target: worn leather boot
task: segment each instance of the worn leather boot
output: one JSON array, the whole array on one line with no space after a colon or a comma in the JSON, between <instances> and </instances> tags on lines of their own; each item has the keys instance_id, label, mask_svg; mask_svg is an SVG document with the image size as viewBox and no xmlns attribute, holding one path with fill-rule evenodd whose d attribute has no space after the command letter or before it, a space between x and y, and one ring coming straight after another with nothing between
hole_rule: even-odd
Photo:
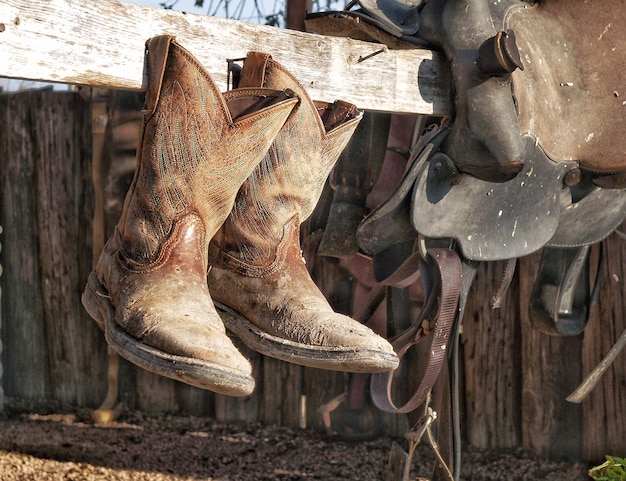
<instances>
[{"instance_id":1,"label":"worn leather boot","mask_svg":"<svg viewBox=\"0 0 626 481\"><path fill-rule=\"evenodd\" d=\"M206 282L208 243L229 213L239 188L261 159L298 100L293 93L262 89L241 89L221 94L206 71L197 60L170 36L159 36L147 42L148 82L142 137L137 156L138 165L114 234L107 243L89 280L82 299L85 308L104 330L107 342L122 356L141 367L158 374L217 392L232 395L249 395L254 387L250 364L233 345L213 305Z\"/></svg>"},{"instance_id":2,"label":"worn leather boot","mask_svg":"<svg viewBox=\"0 0 626 481\"><path fill-rule=\"evenodd\" d=\"M268 55L251 52L245 61L241 74L240 87L264 87L294 90L301 100L265 157L241 188L230 216L211 243L210 252L209 288L226 326L254 350L277 359L312 367L353 372L374 372L391 370L398 366L398 358L388 342L355 320L334 312L309 275L302 257L299 234L300 224L310 216L320 196L328 174L352 135L362 115L352 104L339 101L331 104L311 101L304 89L294 77Z\"/></svg>"}]
</instances>

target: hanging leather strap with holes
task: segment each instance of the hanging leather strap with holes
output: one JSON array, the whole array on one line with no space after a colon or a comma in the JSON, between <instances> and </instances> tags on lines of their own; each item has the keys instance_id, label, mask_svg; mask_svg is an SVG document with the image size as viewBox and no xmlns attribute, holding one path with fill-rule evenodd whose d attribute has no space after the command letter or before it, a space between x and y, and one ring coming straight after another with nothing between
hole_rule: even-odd
<instances>
[{"instance_id":1,"label":"hanging leather strap with holes","mask_svg":"<svg viewBox=\"0 0 626 481\"><path fill-rule=\"evenodd\" d=\"M462 266L460 258L457 253L448 249L436 248L428 251L430 259L437 271L438 277L428 296L425 304L418 318L408 329L391 341L394 349L401 359L409 348L427 337L431 337L431 345L425 374L413 396L402 407L397 407L394 403L391 396L394 372L378 373L372 375L370 387L373 402L380 410L391 413L409 413L421 405L432 388L438 377L447 355L447 346L451 331L456 317L462 282Z\"/></svg>"}]
</instances>

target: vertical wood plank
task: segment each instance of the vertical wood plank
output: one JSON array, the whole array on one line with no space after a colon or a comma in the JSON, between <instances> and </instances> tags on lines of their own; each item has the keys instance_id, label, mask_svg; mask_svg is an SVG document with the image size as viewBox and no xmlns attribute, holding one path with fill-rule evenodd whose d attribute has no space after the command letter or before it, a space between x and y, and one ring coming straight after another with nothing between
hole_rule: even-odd
<instances>
[{"instance_id":1,"label":"vertical wood plank","mask_svg":"<svg viewBox=\"0 0 626 481\"><path fill-rule=\"evenodd\" d=\"M3 373L3 368L2 353L3 349L2 342L2 286L0 282L0 414L4 409L4 398L3 379L2 381ZM0 254L2 248L1 237L2 231L2 227L0 224ZM2 275L2 265L0 261L0 278Z\"/></svg>"},{"instance_id":2,"label":"vertical wood plank","mask_svg":"<svg viewBox=\"0 0 626 481\"><path fill-rule=\"evenodd\" d=\"M263 358L263 369L262 386L263 398L260 416L262 421L267 423L294 427L298 427L300 408L300 398L302 391L303 367L298 365L288 363L267 357Z\"/></svg>"},{"instance_id":3,"label":"vertical wood plank","mask_svg":"<svg viewBox=\"0 0 626 481\"><path fill-rule=\"evenodd\" d=\"M123 405L124 409L131 410L137 410L139 405L138 397L136 375L140 368L137 368L131 363L120 357L118 378L119 396L119 400Z\"/></svg>"},{"instance_id":4,"label":"vertical wood plank","mask_svg":"<svg viewBox=\"0 0 626 481\"><path fill-rule=\"evenodd\" d=\"M238 397L231 397L220 394L215 394L215 419L222 422L241 421L248 421L252 422L258 420L258 399L256 396Z\"/></svg>"},{"instance_id":5,"label":"vertical wood plank","mask_svg":"<svg viewBox=\"0 0 626 481\"><path fill-rule=\"evenodd\" d=\"M4 361L5 371L4 384L7 395L26 399L41 400L47 396L49 383L46 361L47 349L45 341L43 307L40 295L42 286L39 274L35 200L32 187L36 184L36 156L31 136L35 134L32 130L31 105L41 93L23 92L17 94L0 96L0 190L1 202L0 223L3 227L4 246L0 259L5 272L2 278L3 291L2 304L4 317L2 337L5 343Z\"/></svg>"},{"instance_id":6,"label":"vertical wood plank","mask_svg":"<svg viewBox=\"0 0 626 481\"><path fill-rule=\"evenodd\" d=\"M262 394L260 418L264 423L278 425L283 423L282 401L283 391L283 382L281 370L282 364L280 361L267 357L263 357L261 362L262 368L262 378L257 380L257 388Z\"/></svg>"},{"instance_id":7,"label":"vertical wood plank","mask_svg":"<svg viewBox=\"0 0 626 481\"><path fill-rule=\"evenodd\" d=\"M95 405L103 395L105 374L94 359L105 355L104 347L96 328L81 308L80 295L91 266L90 244L91 240L90 212L93 201L90 186L89 127L88 105L75 93L47 91L24 92L0 97L0 110L3 118L2 179L2 223L5 227L5 253L3 259L6 270L4 310L6 317L3 334L10 343L5 357L10 375L5 382L9 395L33 400L47 398L71 404Z\"/></svg>"},{"instance_id":8,"label":"vertical wood plank","mask_svg":"<svg viewBox=\"0 0 626 481\"><path fill-rule=\"evenodd\" d=\"M321 237L320 232L317 231L307 239L307 245L305 249L305 256L312 278L320 290L326 297L333 308L337 311L350 314L350 292L346 292L344 281L349 278L347 270L339 267L337 259L314 255L317 250L317 242ZM306 403L306 418L307 426L313 429L324 430L321 414L317 412L318 408L331 400L346 390L349 377L347 373L310 368L304 369L300 395L305 395ZM295 399L295 392L293 402L300 402L299 397Z\"/></svg>"},{"instance_id":9,"label":"vertical wood plank","mask_svg":"<svg viewBox=\"0 0 626 481\"><path fill-rule=\"evenodd\" d=\"M536 331L531 327L528 311L528 307L533 285L539 265L540 252L520 259L519 265L522 330L521 328L522 344L522 443L538 454L552 456L579 456L581 443L581 411L580 406L568 403L564 400L580 381L580 358L581 336L567 337L554 337Z\"/></svg>"},{"instance_id":10,"label":"vertical wood plank","mask_svg":"<svg viewBox=\"0 0 626 481\"><path fill-rule=\"evenodd\" d=\"M83 248L91 242L91 216L93 197L91 192L90 123L89 105L78 94L50 93L40 97L33 113L33 122L36 175L36 225L38 236L39 263L42 280L42 295L52 394L54 399L73 404L90 405L98 401L95 395L102 392L102 385L96 381L103 372L94 357L103 358L103 344L99 331L82 308L80 296L92 264L91 251Z\"/></svg>"},{"instance_id":11,"label":"vertical wood plank","mask_svg":"<svg viewBox=\"0 0 626 481\"><path fill-rule=\"evenodd\" d=\"M626 364L626 351L623 350L582 404L582 456L584 460L597 463L604 460L604 456L608 454L619 455L624 454L626 447ZM626 328L626 241L615 234L606 240L606 259L607 263L600 293L599 302L592 310L592 321L585 331L582 346L582 367L583 375L588 374L601 360ZM622 224L621 231L626 230L626 224Z\"/></svg>"},{"instance_id":12,"label":"vertical wood plank","mask_svg":"<svg viewBox=\"0 0 626 481\"><path fill-rule=\"evenodd\" d=\"M283 424L294 428L299 426L301 415L301 402L303 379L303 371L306 369L301 366L288 363L283 363L283 374L284 392L285 394L282 405L283 417Z\"/></svg>"},{"instance_id":13,"label":"vertical wood plank","mask_svg":"<svg viewBox=\"0 0 626 481\"><path fill-rule=\"evenodd\" d=\"M152 373L140 368L136 368L136 383L137 381L136 396L137 408L148 413L171 413L179 411L175 392L177 382L168 378Z\"/></svg>"},{"instance_id":14,"label":"vertical wood plank","mask_svg":"<svg viewBox=\"0 0 626 481\"><path fill-rule=\"evenodd\" d=\"M503 263L499 262L482 263L479 268L467 301L461 341L463 345L466 394L466 421L467 437L470 444L482 448L502 448L518 446L521 437L519 426L520 400L520 343L518 283L515 279L509 289L500 309L491 309L491 298L496 292L502 275Z\"/></svg>"},{"instance_id":15,"label":"vertical wood plank","mask_svg":"<svg viewBox=\"0 0 626 481\"><path fill-rule=\"evenodd\" d=\"M253 351L237 338L232 338L233 342L245 358L249 359L252 366L252 375L255 380L255 389L251 395L243 397L235 397L218 394L215 394L215 418L220 421L226 422L231 421L256 421L259 419L264 387L261 381L263 374L263 356Z\"/></svg>"},{"instance_id":16,"label":"vertical wood plank","mask_svg":"<svg viewBox=\"0 0 626 481\"><path fill-rule=\"evenodd\" d=\"M182 414L197 416L204 416L213 417L215 410L214 394L212 392L194 387L183 383L178 383L176 387L175 396L175 402Z\"/></svg>"}]
</instances>

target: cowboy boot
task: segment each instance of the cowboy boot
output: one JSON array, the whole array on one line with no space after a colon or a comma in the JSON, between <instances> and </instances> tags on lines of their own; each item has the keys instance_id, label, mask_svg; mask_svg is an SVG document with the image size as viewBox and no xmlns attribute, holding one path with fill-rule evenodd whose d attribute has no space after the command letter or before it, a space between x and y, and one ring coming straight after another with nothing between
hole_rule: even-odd
<instances>
[{"instance_id":1,"label":"cowboy boot","mask_svg":"<svg viewBox=\"0 0 626 481\"><path fill-rule=\"evenodd\" d=\"M250 364L233 345L213 305L206 283L208 243L228 215L240 186L260 161L297 101L292 92L279 92L267 89L241 89L221 94L209 75L195 58L170 36L159 36L147 42L148 84L142 136L137 155L137 170L126 197L121 217L89 278L82 300L86 309L104 330L107 343L123 357L149 371L199 387L230 395L248 395L254 387Z\"/></svg>"},{"instance_id":2,"label":"cowboy boot","mask_svg":"<svg viewBox=\"0 0 626 481\"><path fill-rule=\"evenodd\" d=\"M374 372L391 370L398 366L398 359L389 343L355 320L334 312L309 275L300 248L299 228L302 222L310 216L317 202L330 171L359 123L362 114L351 104L339 101L331 104L312 101L294 77L268 55L252 52L244 62L239 85L294 90L301 100L262 161L241 188L229 217L211 243L208 282L211 294L226 326L254 350L277 359L318 368L356 372Z\"/></svg>"}]
</instances>

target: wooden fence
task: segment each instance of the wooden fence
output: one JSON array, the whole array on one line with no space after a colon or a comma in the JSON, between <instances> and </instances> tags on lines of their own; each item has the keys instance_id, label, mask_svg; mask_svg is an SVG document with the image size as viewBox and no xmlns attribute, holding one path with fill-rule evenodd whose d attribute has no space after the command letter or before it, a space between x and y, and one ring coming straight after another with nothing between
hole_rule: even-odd
<instances>
[{"instance_id":1,"label":"wooden fence","mask_svg":"<svg viewBox=\"0 0 626 481\"><path fill-rule=\"evenodd\" d=\"M40 405L64 404L96 408L106 394L107 349L101 333L80 305L80 295L93 262L93 211L99 201L93 191L92 136L98 125L88 88L82 94L46 91L26 92L0 96L0 220L2 227L1 327L3 376L1 380L6 396ZM434 53L425 51L386 52L359 63L358 59L379 46L343 39L334 39L110 2L33 2L2 0L0 6L1 31L0 75L139 90L143 87L143 42L152 35L173 33L203 61L219 83L225 80L224 54L215 50L232 41L228 57L242 57L246 50L272 45L272 53L309 86L315 98L352 100L362 108L412 114L443 114L449 111L445 67ZM468 302L462 338L465 438L479 448L525 446L540 454L567 455L598 462L606 453L623 454L626 447L626 364L623 352L583 404L568 404L565 398L604 355L626 327L626 242L613 234L606 242L609 260L598 304L592 310L590 325L583 335L571 338L548 337L531 330L527 308L540 253L521 259L514 282L500 310L490 310L489 299L499 282L503 266L500 262L482 264ZM345 391L348 375L304 368L260 356L240 346L253 362L257 388L252 396L238 399L217 395L155 376L122 361L119 394L126 408L210 416L222 420L252 420L318 429L323 427L318 408ZM352 276L342 265L329 259L316 259L315 278L334 303L341 304L341 293L354 288ZM383 415L379 421L390 434L401 435L409 423L405 416ZM69 40L67 25L73 22L82 34ZM307 55L312 48L324 55ZM124 37L124 45L110 43ZM329 84L322 79L337 76Z\"/></svg>"},{"instance_id":2,"label":"wooden fence","mask_svg":"<svg viewBox=\"0 0 626 481\"><path fill-rule=\"evenodd\" d=\"M287 68L305 85L312 98L330 101L341 99L354 103L362 109L425 114L440 114L450 112L450 77L440 54L424 49L397 50L381 49L381 45L344 38L336 38L205 16L122 3L115 0L59 0L55 1L1 0L0 5L0 76L110 88L140 90L145 88L144 53L146 40L156 35L165 34L175 35L181 44L197 57L223 91L227 85L226 59L244 58L248 51L266 51Z\"/></svg>"},{"instance_id":3,"label":"wooden fence","mask_svg":"<svg viewBox=\"0 0 626 481\"><path fill-rule=\"evenodd\" d=\"M48 406L67 405L97 407L106 394L107 351L101 332L81 307L80 296L92 263L92 231L94 200L92 185L90 103L77 93L37 91L0 96L0 120L5 127L0 132L0 221L3 227L2 326L4 376L3 383L6 396ZM582 405L566 403L565 398L600 360L626 326L624 284L626 273L626 242L614 234L606 243L609 261L598 303L592 310L590 325L582 336L556 339L531 330L527 310L539 253L521 259L514 282L500 310L491 310L488 297L495 292L503 268L502 263L486 263L480 268L468 302L462 338L462 363L464 375L464 432L469 444L482 447L505 447L526 446L542 454L579 456L598 461L606 452L622 453L626 444L626 402L623 395L626 384L626 368L623 359L616 361ZM127 409L207 415L222 420L246 420L323 429L318 408L346 390L348 375L306 368L263 357L239 346L252 359L257 386L253 395L240 399L217 395L147 373L123 361L121 365L120 397ZM351 275L338 263L322 258L315 261L316 279L335 304L342 304L351 288ZM389 434L401 435L409 422L404 416L384 415L380 420Z\"/></svg>"}]
</instances>

